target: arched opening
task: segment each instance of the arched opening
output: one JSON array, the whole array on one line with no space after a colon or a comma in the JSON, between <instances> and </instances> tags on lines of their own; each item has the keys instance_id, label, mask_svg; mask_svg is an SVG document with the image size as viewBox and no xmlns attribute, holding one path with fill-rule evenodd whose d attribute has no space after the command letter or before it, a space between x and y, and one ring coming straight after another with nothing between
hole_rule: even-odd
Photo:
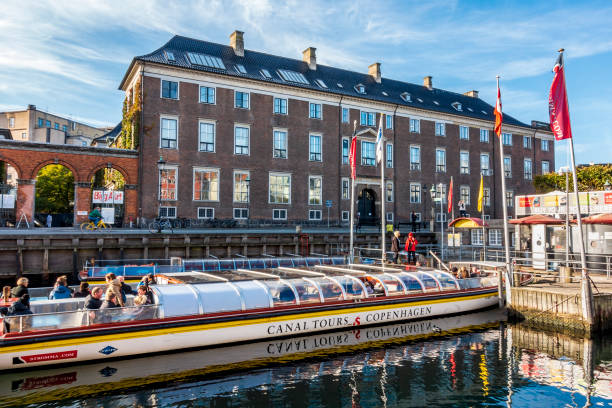
<instances>
[{"instance_id":1,"label":"arched opening","mask_svg":"<svg viewBox=\"0 0 612 408\"><path fill-rule=\"evenodd\" d=\"M92 191L91 210L95 207L100 207L101 213L106 223L116 226L121 226L123 222L125 194L124 196L125 179L119 171L111 167L99 169L94 175L91 181Z\"/></svg>"},{"instance_id":2,"label":"arched opening","mask_svg":"<svg viewBox=\"0 0 612 408\"><path fill-rule=\"evenodd\" d=\"M35 219L42 225L56 227L64 227L73 225L74 201L74 175L70 169L60 164L50 164L41 168L36 176L35 199Z\"/></svg>"},{"instance_id":3,"label":"arched opening","mask_svg":"<svg viewBox=\"0 0 612 408\"><path fill-rule=\"evenodd\" d=\"M364 188L359 194L358 199L358 208L359 224L364 225L376 225L379 220L376 214L376 209L375 204L376 198L376 194L373 190L368 188Z\"/></svg>"},{"instance_id":4,"label":"arched opening","mask_svg":"<svg viewBox=\"0 0 612 408\"><path fill-rule=\"evenodd\" d=\"M18 175L16 169L7 162L0 161L0 227L11 226L15 224L15 212L17 189L17 181Z\"/></svg>"}]
</instances>

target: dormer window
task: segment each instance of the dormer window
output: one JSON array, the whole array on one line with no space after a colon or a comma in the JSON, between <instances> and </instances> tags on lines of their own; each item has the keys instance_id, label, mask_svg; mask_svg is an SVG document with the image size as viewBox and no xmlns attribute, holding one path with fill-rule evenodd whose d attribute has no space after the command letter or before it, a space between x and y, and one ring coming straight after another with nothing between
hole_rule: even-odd
<instances>
[{"instance_id":1,"label":"dormer window","mask_svg":"<svg viewBox=\"0 0 612 408\"><path fill-rule=\"evenodd\" d=\"M365 94L365 86L362 84L358 84L354 87L357 92L361 94Z\"/></svg>"},{"instance_id":2,"label":"dormer window","mask_svg":"<svg viewBox=\"0 0 612 408\"><path fill-rule=\"evenodd\" d=\"M412 102L410 93L406 92L404 92L399 96L406 102Z\"/></svg>"},{"instance_id":3,"label":"dormer window","mask_svg":"<svg viewBox=\"0 0 612 408\"><path fill-rule=\"evenodd\" d=\"M271 79L272 77L270 73L267 69L261 69L260 72L263 78L264 77L266 79Z\"/></svg>"},{"instance_id":4,"label":"dormer window","mask_svg":"<svg viewBox=\"0 0 612 408\"><path fill-rule=\"evenodd\" d=\"M235 67L236 71L241 74L246 74L247 72L244 66L240 64L236 64Z\"/></svg>"},{"instance_id":5,"label":"dormer window","mask_svg":"<svg viewBox=\"0 0 612 408\"><path fill-rule=\"evenodd\" d=\"M166 58L169 62L174 62L176 61L173 52L168 51L164 51Z\"/></svg>"},{"instance_id":6,"label":"dormer window","mask_svg":"<svg viewBox=\"0 0 612 408\"><path fill-rule=\"evenodd\" d=\"M328 88L324 81L320 79L315 79L315 83L320 87L326 89Z\"/></svg>"},{"instance_id":7,"label":"dormer window","mask_svg":"<svg viewBox=\"0 0 612 408\"><path fill-rule=\"evenodd\" d=\"M337 83L337 85L339 88L343 88L343 85L341 83Z\"/></svg>"},{"instance_id":8,"label":"dormer window","mask_svg":"<svg viewBox=\"0 0 612 408\"><path fill-rule=\"evenodd\" d=\"M462 111L462 104L459 102L453 102L451 105L454 109L458 111Z\"/></svg>"}]
</instances>

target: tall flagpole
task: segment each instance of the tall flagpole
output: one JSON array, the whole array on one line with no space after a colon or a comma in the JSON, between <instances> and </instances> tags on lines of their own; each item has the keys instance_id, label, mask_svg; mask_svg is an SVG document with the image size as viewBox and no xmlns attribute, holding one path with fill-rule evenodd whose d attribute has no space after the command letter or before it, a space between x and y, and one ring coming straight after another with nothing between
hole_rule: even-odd
<instances>
[{"instance_id":1,"label":"tall flagpole","mask_svg":"<svg viewBox=\"0 0 612 408\"><path fill-rule=\"evenodd\" d=\"M380 143L382 147L377 146L377 149L382 149L379 150L380 154L381 176L381 236L382 256L382 260L383 266L386 259L386 245L385 241L386 225L385 203L386 197L386 191L384 179L385 150L384 145L384 136L382 128L383 122L382 112L380 117L379 132L381 133L380 138Z\"/></svg>"},{"instance_id":2,"label":"tall flagpole","mask_svg":"<svg viewBox=\"0 0 612 408\"><path fill-rule=\"evenodd\" d=\"M355 179L353 176L353 163L350 163L351 169L351 193L350 216L350 247L349 252L350 258L349 263L353 264L355 259L354 254L354 217L355 195ZM357 121L355 119L354 123L353 138L355 137L356 133L356 125ZM354 154L356 152L352 152L352 146L353 140L351 140L351 150L349 156L350 158L350 154ZM357 160L354 156L352 160Z\"/></svg>"},{"instance_id":3,"label":"tall flagpole","mask_svg":"<svg viewBox=\"0 0 612 408\"><path fill-rule=\"evenodd\" d=\"M485 229L484 210L485 207L484 202L484 179L482 175L481 176L481 185L483 193L483 196L481 206L481 212L482 230L483 234L482 238L483 244L483 262L486 262L487 251L486 244L486 233Z\"/></svg>"},{"instance_id":4,"label":"tall flagpole","mask_svg":"<svg viewBox=\"0 0 612 408\"><path fill-rule=\"evenodd\" d=\"M509 280L510 285L512 285L513 274L511 270L509 233L507 204L506 199L506 192L505 173L504 162L503 141L501 135L501 129L502 125L500 122L500 126L498 138L500 149L499 158L500 156L501 181L502 193L502 200L504 236L505 258L507 277L505 278ZM509 293L506 293L507 300L507 304L510 304L510 298ZM497 77L497 87L499 91L499 74Z\"/></svg>"}]
</instances>

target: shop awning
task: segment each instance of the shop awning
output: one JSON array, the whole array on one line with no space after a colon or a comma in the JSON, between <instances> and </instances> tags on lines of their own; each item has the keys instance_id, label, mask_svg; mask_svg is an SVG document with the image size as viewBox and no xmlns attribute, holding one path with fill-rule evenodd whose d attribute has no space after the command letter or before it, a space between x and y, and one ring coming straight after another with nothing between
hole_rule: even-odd
<instances>
[{"instance_id":1,"label":"shop awning","mask_svg":"<svg viewBox=\"0 0 612 408\"><path fill-rule=\"evenodd\" d=\"M586 224L612 224L612 214L608 213L604 214L599 214L590 216L582 219L582 222Z\"/></svg>"},{"instance_id":2,"label":"shop awning","mask_svg":"<svg viewBox=\"0 0 612 408\"><path fill-rule=\"evenodd\" d=\"M537 214L536 215L532 215L525 217L510 220L509 222L510 224L531 225L537 224L556 225L560 225L565 223L565 221L561 219L545 215Z\"/></svg>"},{"instance_id":3,"label":"shop awning","mask_svg":"<svg viewBox=\"0 0 612 408\"><path fill-rule=\"evenodd\" d=\"M472 217L470 218L460 217L462 218L457 218L450 222L448 226L458 228L479 228L483 226L483 222L481 218L476 218ZM489 226L485 221L484 226Z\"/></svg>"}]
</instances>

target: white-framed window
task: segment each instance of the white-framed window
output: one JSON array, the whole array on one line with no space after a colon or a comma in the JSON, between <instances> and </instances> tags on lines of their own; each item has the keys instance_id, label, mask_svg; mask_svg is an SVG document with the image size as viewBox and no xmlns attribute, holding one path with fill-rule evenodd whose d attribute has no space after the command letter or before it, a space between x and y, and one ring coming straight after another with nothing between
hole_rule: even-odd
<instances>
[{"instance_id":1,"label":"white-framed window","mask_svg":"<svg viewBox=\"0 0 612 408\"><path fill-rule=\"evenodd\" d=\"M350 179L348 178L342 178L341 181L341 198L344 200L349 200L350 198Z\"/></svg>"},{"instance_id":2,"label":"white-framed window","mask_svg":"<svg viewBox=\"0 0 612 408\"><path fill-rule=\"evenodd\" d=\"M436 122L435 125L435 135L438 136L445 136L445 123L440 122Z\"/></svg>"},{"instance_id":3,"label":"white-framed window","mask_svg":"<svg viewBox=\"0 0 612 408\"><path fill-rule=\"evenodd\" d=\"M541 150L544 151L549 151L549 140L546 140L542 139L541 142Z\"/></svg>"},{"instance_id":4,"label":"white-framed window","mask_svg":"<svg viewBox=\"0 0 612 408\"><path fill-rule=\"evenodd\" d=\"M392 181L387 181L386 184L386 193L385 191L386 202L393 202L394 200L394 186Z\"/></svg>"},{"instance_id":5,"label":"white-framed window","mask_svg":"<svg viewBox=\"0 0 612 408\"><path fill-rule=\"evenodd\" d=\"M484 220L486 221L490 220L490 215L486 214L484 214L483 217Z\"/></svg>"},{"instance_id":6,"label":"white-framed window","mask_svg":"<svg viewBox=\"0 0 612 408\"><path fill-rule=\"evenodd\" d=\"M284 98L282 98L274 97L273 106L274 104L274 113L277 114L287 115L288 111L288 100Z\"/></svg>"},{"instance_id":7,"label":"white-framed window","mask_svg":"<svg viewBox=\"0 0 612 408\"><path fill-rule=\"evenodd\" d=\"M308 205L322 205L322 176L309 176Z\"/></svg>"},{"instance_id":8,"label":"white-framed window","mask_svg":"<svg viewBox=\"0 0 612 408\"><path fill-rule=\"evenodd\" d=\"M193 201L219 201L219 169L209 168L193 168Z\"/></svg>"},{"instance_id":9,"label":"white-framed window","mask_svg":"<svg viewBox=\"0 0 612 408\"><path fill-rule=\"evenodd\" d=\"M386 167L389 168L393 168L393 144L391 143L387 143L386 146Z\"/></svg>"},{"instance_id":10,"label":"white-framed window","mask_svg":"<svg viewBox=\"0 0 612 408\"><path fill-rule=\"evenodd\" d=\"M177 191L178 169L177 167L172 167L164 166L164 168L159 168L159 200L168 201L173 201L177 200Z\"/></svg>"},{"instance_id":11,"label":"white-framed window","mask_svg":"<svg viewBox=\"0 0 612 408\"><path fill-rule=\"evenodd\" d=\"M502 141L503 145L511 146L512 144L512 134L510 133L503 133L501 134L502 138Z\"/></svg>"},{"instance_id":12,"label":"white-framed window","mask_svg":"<svg viewBox=\"0 0 612 408\"><path fill-rule=\"evenodd\" d=\"M487 129L480 129L480 142L485 143L489 143L489 130Z\"/></svg>"},{"instance_id":13,"label":"white-framed window","mask_svg":"<svg viewBox=\"0 0 612 408\"><path fill-rule=\"evenodd\" d=\"M250 128L246 126L239 125L235 125L234 131L235 135L234 140L234 155L250 155Z\"/></svg>"},{"instance_id":14,"label":"white-framed window","mask_svg":"<svg viewBox=\"0 0 612 408\"><path fill-rule=\"evenodd\" d=\"M272 171L269 175L269 204L291 204L291 175L286 173L272 173Z\"/></svg>"},{"instance_id":15,"label":"white-framed window","mask_svg":"<svg viewBox=\"0 0 612 408\"><path fill-rule=\"evenodd\" d=\"M22 140L26 140L27 138L27 134L26 132L22 132L21 135Z\"/></svg>"},{"instance_id":16,"label":"white-framed window","mask_svg":"<svg viewBox=\"0 0 612 408\"><path fill-rule=\"evenodd\" d=\"M159 207L158 217L162 218L168 218L172 219L176 218L176 207L172 206L161 206L163 207Z\"/></svg>"},{"instance_id":17,"label":"white-framed window","mask_svg":"<svg viewBox=\"0 0 612 408\"><path fill-rule=\"evenodd\" d=\"M215 122L203 121L199 121L199 144L198 149L202 152L215 152L215 141L216 137L215 126L216 126Z\"/></svg>"},{"instance_id":18,"label":"white-framed window","mask_svg":"<svg viewBox=\"0 0 612 408\"><path fill-rule=\"evenodd\" d=\"M447 185L442 183L438 183L435 187L435 197L438 198L442 199L442 202L445 203L447 202Z\"/></svg>"},{"instance_id":19,"label":"white-framed window","mask_svg":"<svg viewBox=\"0 0 612 408\"><path fill-rule=\"evenodd\" d=\"M468 174L470 173L469 162L469 151L460 151L460 174Z\"/></svg>"},{"instance_id":20,"label":"white-framed window","mask_svg":"<svg viewBox=\"0 0 612 408\"><path fill-rule=\"evenodd\" d=\"M550 162L547 160L543 160L541 166L542 164L542 174L548 174L550 171Z\"/></svg>"},{"instance_id":21,"label":"white-framed window","mask_svg":"<svg viewBox=\"0 0 612 408\"><path fill-rule=\"evenodd\" d=\"M420 120L418 119L410 119L410 132L415 133L420 133Z\"/></svg>"},{"instance_id":22,"label":"white-framed window","mask_svg":"<svg viewBox=\"0 0 612 408\"><path fill-rule=\"evenodd\" d=\"M511 190L507 190L506 193L506 205L508 208L512 208L514 204L514 198L513 191Z\"/></svg>"},{"instance_id":23,"label":"white-framed window","mask_svg":"<svg viewBox=\"0 0 612 408\"><path fill-rule=\"evenodd\" d=\"M533 179L532 178L532 163L531 159L524 158L524 179L529 180Z\"/></svg>"},{"instance_id":24,"label":"white-framed window","mask_svg":"<svg viewBox=\"0 0 612 408\"><path fill-rule=\"evenodd\" d=\"M480 156L480 164L481 174L485 175L486 176L490 175L489 172L490 168L489 155L488 153L481 153Z\"/></svg>"},{"instance_id":25,"label":"white-framed window","mask_svg":"<svg viewBox=\"0 0 612 408\"><path fill-rule=\"evenodd\" d=\"M436 148L436 172L446 172L446 152L444 148Z\"/></svg>"},{"instance_id":26,"label":"white-framed window","mask_svg":"<svg viewBox=\"0 0 612 408\"><path fill-rule=\"evenodd\" d=\"M502 231L498 229L491 229L488 231L489 237L488 236L489 241L489 245L492 246L501 246L502 244L503 238Z\"/></svg>"},{"instance_id":27,"label":"white-framed window","mask_svg":"<svg viewBox=\"0 0 612 408\"><path fill-rule=\"evenodd\" d=\"M361 164L365 166L376 166L375 142L362 141L361 146Z\"/></svg>"},{"instance_id":28,"label":"white-framed window","mask_svg":"<svg viewBox=\"0 0 612 408\"><path fill-rule=\"evenodd\" d=\"M315 161L322 162L322 136L315 134L310 134L309 139L309 161Z\"/></svg>"},{"instance_id":29,"label":"white-framed window","mask_svg":"<svg viewBox=\"0 0 612 408\"><path fill-rule=\"evenodd\" d=\"M233 185L233 203L249 203L250 183L250 172L242 170L234 170Z\"/></svg>"},{"instance_id":30,"label":"white-framed window","mask_svg":"<svg viewBox=\"0 0 612 408\"><path fill-rule=\"evenodd\" d=\"M273 220L286 220L287 218L287 210L285 209L273 209Z\"/></svg>"},{"instance_id":31,"label":"white-framed window","mask_svg":"<svg viewBox=\"0 0 612 408\"><path fill-rule=\"evenodd\" d=\"M386 129L392 129L393 127L393 116L391 115L386 114L385 117L386 125Z\"/></svg>"},{"instance_id":32,"label":"white-framed window","mask_svg":"<svg viewBox=\"0 0 612 408\"><path fill-rule=\"evenodd\" d=\"M162 116L160 123L160 147L170 149L177 149L178 133L178 119L174 117L166 117Z\"/></svg>"},{"instance_id":33,"label":"white-framed window","mask_svg":"<svg viewBox=\"0 0 612 408\"><path fill-rule=\"evenodd\" d=\"M273 130L273 158L287 159L287 148L288 142L287 131L283 130Z\"/></svg>"},{"instance_id":34,"label":"white-framed window","mask_svg":"<svg viewBox=\"0 0 612 408\"><path fill-rule=\"evenodd\" d=\"M342 142L341 151L342 156L341 161L342 159L342 164L349 164L350 146L350 142L348 138L342 138Z\"/></svg>"},{"instance_id":35,"label":"white-framed window","mask_svg":"<svg viewBox=\"0 0 612 408\"><path fill-rule=\"evenodd\" d=\"M167 99L179 99L179 91L178 82L165 80L161 80L161 97Z\"/></svg>"},{"instance_id":36,"label":"white-framed window","mask_svg":"<svg viewBox=\"0 0 612 408\"><path fill-rule=\"evenodd\" d=\"M320 210L311 210L313 209L309 210L309 220L314 221L318 221L322 220L322 211Z\"/></svg>"},{"instance_id":37,"label":"white-framed window","mask_svg":"<svg viewBox=\"0 0 612 408\"><path fill-rule=\"evenodd\" d=\"M76 122L71 122L71 127L72 131L75 131L76 129Z\"/></svg>"},{"instance_id":38,"label":"white-framed window","mask_svg":"<svg viewBox=\"0 0 612 408\"><path fill-rule=\"evenodd\" d=\"M9 128L14 128L15 126L15 119L14 117L10 117L9 120Z\"/></svg>"},{"instance_id":39,"label":"white-framed window","mask_svg":"<svg viewBox=\"0 0 612 408\"><path fill-rule=\"evenodd\" d=\"M491 202L490 197L490 188L488 187L484 187L483 190L483 205L489 207Z\"/></svg>"},{"instance_id":40,"label":"white-framed window","mask_svg":"<svg viewBox=\"0 0 612 408\"><path fill-rule=\"evenodd\" d=\"M421 151L420 146L411 145L410 148L410 170L421 170Z\"/></svg>"},{"instance_id":41,"label":"white-framed window","mask_svg":"<svg viewBox=\"0 0 612 408\"><path fill-rule=\"evenodd\" d=\"M322 105L317 103L311 103L313 102L309 103L309 118L318 119L322 119Z\"/></svg>"},{"instance_id":42,"label":"white-framed window","mask_svg":"<svg viewBox=\"0 0 612 408\"><path fill-rule=\"evenodd\" d=\"M215 104L216 102L216 88L212 87L200 86L199 91L199 102L202 103L211 104Z\"/></svg>"},{"instance_id":43,"label":"white-framed window","mask_svg":"<svg viewBox=\"0 0 612 408\"><path fill-rule=\"evenodd\" d=\"M349 123L349 109L347 108L342 108L342 119L341 117L342 123Z\"/></svg>"},{"instance_id":44,"label":"white-framed window","mask_svg":"<svg viewBox=\"0 0 612 408\"><path fill-rule=\"evenodd\" d=\"M483 232L481 228L473 228L475 229L471 229L470 234L471 232L471 245L478 246L482 246L483 244Z\"/></svg>"},{"instance_id":45,"label":"white-framed window","mask_svg":"<svg viewBox=\"0 0 612 408\"><path fill-rule=\"evenodd\" d=\"M410 203L414 204L416 203L420 203L421 201L421 184L419 183L410 183Z\"/></svg>"},{"instance_id":46,"label":"white-framed window","mask_svg":"<svg viewBox=\"0 0 612 408\"><path fill-rule=\"evenodd\" d=\"M466 206L470 204L470 187L468 186L462 185L464 186L460 186L460 199L463 200Z\"/></svg>"},{"instance_id":47,"label":"white-framed window","mask_svg":"<svg viewBox=\"0 0 612 408\"><path fill-rule=\"evenodd\" d=\"M350 221L350 212L348 211L342 211L341 215L342 219L343 222L347 222Z\"/></svg>"},{"instance_id":48,"label":"white-framed window","mask_svg":"<svg viewBox=\"0 0 612 408\"><path fill-rule=\"evenodd\" d=\"M387 223L393 223L394 219L394 213L392 212L387 212L386 215L386 219Z\"/></svg>"},{"instance_id":49,"label":"white-framed window","mask_svg":"<svg viewBox=\"0 0 612 408\"><path fill-rule=\"evenodd\" d=\"M504 174L506 178L511 178L512 176L512 171L511 156L504 156Z\"/></svg>"},{"instance_id":50,"label":"white-framed window","mask_svg":"<svg viewBox=\"0 0 612 408\"><path fill-rule=\"evenodd\" d=\"M54 128L57 130L59 130L60 126L59 123L55 122L54 124Z\"/></svg>"},{"instance_id":51,"label":"white-framed window","mask_svg":"<svg viewBox=\"0 0 612 408\"><path fill-rule=\"evenodd\" d=\"M376 117L376 113L375 112L371 112L361 111L360 114L360 124L363 126L375 126Z\"/></svg>"},{"instance_id":52,"label":"white-framed window","mask_svg":"<svg viewBox=\"0 0 612 408\"><path fill-rule=\"evenodd\" d=\"M214 219L214 210L216 210L212 207L198 207L197 210L197 218L200 219Z\"/></svg>"},{"instance_id":53,"label":"white-framed window","mask_svg":"<svg viewBox=\"0 0 612 408\"><path fill-rule=\"evenodd\" d=\"M443 213L437 212L436 213L436 222L446 222L446 213L442 212Z\"/></svg>"},{"instance_id":54,"label":"white-framed window","mask_svg":"<svg viewBox=\"0 0 612 408\"><path fill-rule=\"evenodd\" d=\"M234 91L235 95L235 103L234 107L236 108L245 109L249 109L249 96L250 96L248 92Z\"/></svg>"},{"instance_id":55,"label":"white-framed window","mask_svg":"<svg viewBox=\"0 0 612 408\"><path fill-rule=\"evenodd\" d=\"M249 209L245 208L234 208L233 211L233 218L236 219L248 219L249 217Z\"/></svg>"},{"instance_id":56,"label":"white-framed window","mask_svg":"<svg viewBox=\"0 0 612 408\"><path fill-rule=\"evenodd\" d=\"M459 126L459 135L461 140L469 140L469 127L465 126Z\"/></svg>"},{"instance_id":57,"label":"white-framed window","mask_svg":"<svg viewBox=\"0 0 612 408\"><path fill-rule=\"evenodd\" d=\"M62 130L63 132L67 132L68 130L68 129L67 125L62 125Z\"/></svg>"},{"instance_id":58,"label":"white-framed window","mask_svg":"<svg viewBox=\"0 0 612 408\"><path fill-rule=\"evenodd\" d=\"M532 141L530 136L523 136L523 147L526 149L531 149L532 143L531 143Z\"/></svg>"}]
</instances>

